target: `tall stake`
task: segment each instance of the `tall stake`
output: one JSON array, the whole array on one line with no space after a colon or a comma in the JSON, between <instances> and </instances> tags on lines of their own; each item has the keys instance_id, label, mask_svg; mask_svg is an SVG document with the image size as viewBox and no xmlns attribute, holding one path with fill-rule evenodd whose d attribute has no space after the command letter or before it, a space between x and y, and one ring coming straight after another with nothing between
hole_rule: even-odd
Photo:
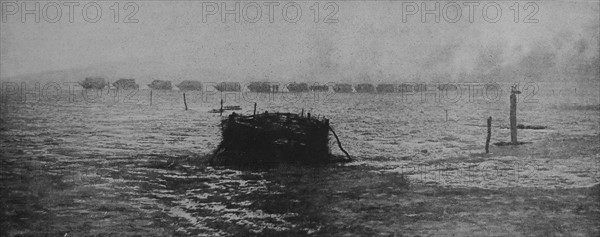
<instances>
[{"instance_id":1,"label":"tall stake","mask_svg":"<svg viewBox=\"0 0 600 237\"><path fill-rule=\"evenodd\" d=\"M152 92L153 92L151 89L150 96L150 104L152 107Z\"/></svg>"},{"instance_id":2,"label":"tall stake","mask_svg":"<svg viewBox=\"0 0 600 237\"><path fill-rule=\"evenodd\" d=\"M186 99L185 93L183 93L183 99L184 103L186 112L188 109Z\"/></svg>"},{"instance_id":3,"label":"tall stake","mask_svg":"<svg viewBox=\"0 0 600 237\"><path fill-rule=\"evenodd\" d=\"M223 110L223 99L221 99L220 102L220 116L222 116Z\"/></svg>"},{"instance_id":4,"label":"tall stake","mask_svg":"<svg viewBox=\"0 0 600 237\"><path fill-rule=\"evenodd\" d=\"M446 116L446 121L448 121L448 110L447 109L445 110Z\"/></svg>"},{"instance_id":5,"label":"tall stake","mask_svg":"<svg viewBox=\"0 0 600 237\"><path fill-rule=\"evenodd\" d=\"M254 105L254 109L253 114L255 117L256 113L257 103L255 101Z\"/></svg>"},{"instance_id":6,"label":"tall stake","mask_svg":"<svg viewBox=\"0 0 600 237\"><path fill-rule=\"evenodd\" d=\"M511 139L511 143L514 144L518 144L517 137L517 120L516 116L517 110L517 101L516 94L518 93L515 87L514 86L511 90L510 101L510 119Z\"/></svg>"},{"instance_id":7,"label":"tall stake","mask_svg":"<svg viewBox=\"0 0 600 237\"><path fill-rule=\"evenodd\" d=\"M489 145L491 137L491 131L492 117L490 116L487 120L487 129L488 127L486 142L485 148L486 154L489 153Z\"/></svg>"}]
</instances>

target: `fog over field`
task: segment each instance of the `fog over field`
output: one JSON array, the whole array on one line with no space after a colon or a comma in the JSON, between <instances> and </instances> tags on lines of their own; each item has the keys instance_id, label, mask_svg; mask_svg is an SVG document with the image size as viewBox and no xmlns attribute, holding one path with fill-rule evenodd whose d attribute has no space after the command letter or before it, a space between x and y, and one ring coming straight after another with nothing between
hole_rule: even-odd
<instances>
[{"instance_id":1,"label":"fog over field","mask_svg":"<svg viewBox=\"0 0 600 237\"><path fill-rule=\"evenodd\" d=\"M62 6L62 16L57 23L50 23L43 19L37 24L33 15L27 15L23 23L20 12L9 14L4 12L0 39L1 45L0 76L3 81L35 80L40 81L79 81L88 76L101 76L113 81L119 78L133 78L144 85L155 79L178 81L187 80L214 81L251 81L255 80L325 82L338 81L361 82L436 81L496 81L519 80L548 81L571 81L580 78L598 78L600 68L599 47L600 10L596 1L535 1L535 6L526 7L526 2L519 2L519 17L515 18L514 2L498 2L502 14L495 18L495 8L487 8L487 15L482 12L487 2L481 2L471 11L466 2L446 7L443 1L439 7L442 13L425 15L424 22L420 11L412 14L406 3L422 8L421 2L365 1L336 2L337 12L333 6L325 8L325 1L320 4L317 24L312 2L298 2L302 17L297 22L291 23L283 19L282 9L285 3L274 6L274 14L270 23L269 7L260 2L248 7L246 2L240 2L239 22L235 22L236 15L226 15L224 23L221 17L222 4L228 9L235 9L235 2L215 2L221 9L213 13L205 2L185 1L175 2L149 1L136 3L140 9L132 16L138 23L123 23L124 18L131 9L121 11L119 22L115 23L110 2L99 2L102 14L97 23L89 23L79 14L73 15L73 23L69 22L68 7ZM254 24L246 18L257 15L256 6L261 6L261 17ZM456 16L460 16L455 24L450 21ZM457 15L456 6L461 6L461 13ZM81 11L84 2L74 10ZM435 7L432 3L425 8L431 9ZM490 23L488 18L499 19ZM323 22L331 16L330 23Z\"/></svg>"},{"instance_id":2,"label":"fog over field","mask_svg":"<svg viewBox=\"0 0 600 237\"><path fill-rule=\"evenodd\" d=\"M428 1L384 0L312 1L151 0L137 1L0 1L0 236L438 236L600 236L600 18L600 1Z\"/></svg>"}]
</instances>

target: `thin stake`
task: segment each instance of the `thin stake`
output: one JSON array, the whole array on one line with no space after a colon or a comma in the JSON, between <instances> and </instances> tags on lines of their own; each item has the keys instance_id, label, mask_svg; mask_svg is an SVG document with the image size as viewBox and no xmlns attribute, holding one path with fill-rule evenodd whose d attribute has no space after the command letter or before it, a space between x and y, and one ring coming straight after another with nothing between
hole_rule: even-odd
<instances>
[{"instance_id":1,"label":"thin stake","mask_svg":"<svg viewBox=\"0 0 600 237\"><path fill-rule=\"evenodd\" d=\"M153 92L152 94L153 90L151 90L150 95L150 104L152 107L152 100Z\"/></svg>"},{"instance_id":2,"label":"thin stake","mask_svg":"<svg viewBox=\"0 0 600 237\"><path fill-rule=\"evenodd\" d=\"M255 101L254 105L254 109L253 114L255 117L256 113L257 103Z\"/></svg>"},{"instance_id":3,"label":"thin stake","mask_svg":"<svg viewBox=\"0 0 600 237\"><path fill-rule=\"evenodd\" d=\"M183 93L183 99L186 112L188 109L186 99L185 93Z\"/></svg>"},{"instance_id":4,"label":"thin stake","mask_svg":"<svg viewBox=\"0 0 600 237\"><path fill-rule=\"evenodd\" d=\"M491 131L492 117L490 116L487 120L487 129L488 127L486 142L485 148L486 154L489 153L489 145L491 137Z\"/></svg>"},{"instance_id":5,"label":"thin stake","mask_svg":"<svg viewBox=\"0 0 600 237\"><path fill-rule=\"evenodd\" d=\"M446 116L446 121L448 121L448 110L447 109L445 110Z\"/></svg>"},{"instance_id":6,"label":"thin stake","mask_svg":"<svg viewBox=\"0 0 600 237\"><path fill-rule=\"evenodd\" d=\"M517 111L517 106L516 89L517 88L513 87L511 92L510 99L510 119L511 139L511 143L514 144L518 144L517 135L517 119L516 115Z\"/></svg>"},{"instance_id":7,"label":"thin stake","mask_svg":"<svg viewBox=\"0 0 600 237\"><path fill-rule=\"evenodd\" d=\"M223 99L221 99L220 102L220 116L222 116L223 110Z\"/></svg>"}]
</instances>

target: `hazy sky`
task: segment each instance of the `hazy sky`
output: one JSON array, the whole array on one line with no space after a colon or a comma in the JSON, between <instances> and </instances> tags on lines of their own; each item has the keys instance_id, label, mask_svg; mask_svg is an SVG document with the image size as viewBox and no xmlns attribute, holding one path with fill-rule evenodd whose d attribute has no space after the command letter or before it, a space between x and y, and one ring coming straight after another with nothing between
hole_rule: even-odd
<instances>
[{"instance_id":1,"label":"hazy sky","mask_svg":"<svg viewBox=\"0 0 600 237\"><path fill-rule=\"evenodd\" d=\"M1 45L0 76L7 77L39 72L88 67L104 67L98 71L117 76L143 77L177 75L175 79L194 79L208 75L228 80L328 80L377 81L399 77L424 77L498 74L508 71L533 77L550 73L563 72L570 68L591 68L599 65L599 1L534 1L526 8L526 1L481 1L474 9L473 22L469 22L469 6L463 1L443 8L448 2L440 1L439 23L434 21L435 14L426 15L426 21L422 23L421 10L413 15L402 14L414 9L409 7L403 11L403 3L421 8L423 2L432 10L436 2L378 1L332 1L329 7L325 9L326 2L319 2L319 22L315 23L315 1L297 2L303 14L296 23L287 22L283 17L283 7L287 2L275 2L273 23L269 21L269 2L240 2L240 23L234 22L234 15L228 15L225 24L221 20L220 12L206 16L207 4L233 9L235 2L183 1L145 1L133 2L139 7L133 18L139 23L124 23L123 19L135 9L131 5L127 10L123 1L119 7L119 23L114 22L113 2L103 1L97 3L103 11L97 23L86 22L81 11L87 2L81 2L74 8L73 23L69 23L69 7L61 4L62 16L57 23L49 23L56 15L56 5L46 6L49 2L39 1L42 14L46 9L46 18L41 14L39 23L35 23L35 15L29 13L23 23L21 17L22 6L20 1L16 10L13 2L2 1ZM497 3L502 11L498 22L487 22L483 15L483 5ZM251 18L257 15L256 6L261 6L261 18L255 23L245 20L244 15ZM337 23L323 23L324 18L334 10L335 6L339 7L331 19L337 19ZM456 6L461 6L461 17L456 23L448 22L457 15ZM486 16L491 19L496 18L494 7L489 7ZM295 16L295 7L288 7L287 16L292 20ZM94 7L87 6L87 17L95 18ZM519 18L515 20L515 8L515 3L519 3ZM524 23L526 16L534 12L530 20L538 23ZM35 9L34 2L28 2L27 9Z\"/></svg>"}]
</instances>

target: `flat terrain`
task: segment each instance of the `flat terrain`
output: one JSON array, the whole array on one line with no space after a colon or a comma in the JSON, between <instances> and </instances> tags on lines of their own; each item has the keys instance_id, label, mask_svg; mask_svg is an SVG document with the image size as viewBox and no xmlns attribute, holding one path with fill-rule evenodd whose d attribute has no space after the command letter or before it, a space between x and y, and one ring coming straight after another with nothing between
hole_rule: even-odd
<instances>
[{"instance_id":1,"label":"flat terrain","mask_svg":"<svg viewBox=\"0 0 600 237\"><path fill-rule=\"evenodd\" d=\"M421 101L421 97L408 98L395 94L370 95L358 94L313 95L308 93L296 100L271 97L281 95L251 95L259 110L299 112L303 109L315 115L328 117L354 162L316 167L284 166L260 170L208 167L203 162L221 139L218 126L220 116L206 112L219 106L219 99L206 100L203 95L188 94L189 111L183 109L180 92L154 92L153 106L147 102L149 91L140 90L135 97L124 100L109 94L94 101L86 101L79 97L56 102L11 99L1 102L0 151L0 236L306 236L600 236L600 104L597 85L571 93L556 94L554 89L542 85L537 103L519 103L519 123L549 126L543 130L519 130L519 139L528 143L520 146L492 147L490 154L483 154L487 117L493 116L492 142L508 141L508 100L446 103ZM250 113L254 101L228 100L225 105L241 105L244 113ZM342 155L333 142L332 153Z\"/></svg>"}]
</instances>

